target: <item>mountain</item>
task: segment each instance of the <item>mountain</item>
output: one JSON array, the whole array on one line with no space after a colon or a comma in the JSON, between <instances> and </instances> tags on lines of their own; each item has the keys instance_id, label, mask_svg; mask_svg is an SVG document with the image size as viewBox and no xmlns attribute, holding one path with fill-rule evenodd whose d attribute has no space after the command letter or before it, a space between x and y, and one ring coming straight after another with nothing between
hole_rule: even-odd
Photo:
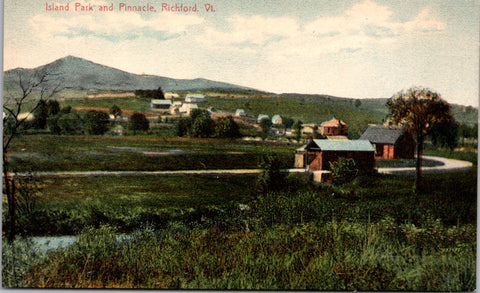
<instances>
[{"instance_id":1,"label":"mountain","mask_svg":"<svg viewBox=\"0 0 480 293\"><path fill-rule=\"evenodd\" d=\"M58 80L62 80L62 88L66 89L85 90L125 90L148 89L156 89L161 86L164 91L210 90L209 89L257 91L249 88L227 83L214 81L200 78L196 79L175 79L166 77L150 75L139 75L130 73L117 69L99 64L93 62L85 59L72 56L68 56L45 65L31 69L20 68L9 70L4 73L4 86L7 88L18 83L18 72L27 72L34 73L38 71L44 70L51 73L58 74Z\"/></svg>"}]
</instances>

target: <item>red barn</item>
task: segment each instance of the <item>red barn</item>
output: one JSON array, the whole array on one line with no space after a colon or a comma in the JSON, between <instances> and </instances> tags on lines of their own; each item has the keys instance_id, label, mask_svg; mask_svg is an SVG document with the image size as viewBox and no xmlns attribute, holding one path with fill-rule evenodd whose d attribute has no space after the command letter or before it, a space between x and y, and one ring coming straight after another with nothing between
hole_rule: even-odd
<instances>
[{"instance_id":1,"label":"red barn","mask_svg":"<svg viewBox=\"0 0 480 293\"><path fill-rule=\"evenodd\" d=\"M375 146L375 157L379 159L413 159L415 151L415 142L412 136L409 132L402 128L375 126L369 126L359 139L367 140Z\"/></svg>"},{"instance_id":2,"label":"red barn","mask_svg":"<svg viewBox=\"0 0 480 293\"><path fill-rule=\"evenodd\" d=\"M340 157L351 158L355 161L359 170L367 173L374 172L375 166L374 148L370 142L366 140L337 140L315 139L309 143L296 151L295 162L295 168L306 168L312 171L330 170L330 163L336 162Z\"/></svg>"}]
</instances>

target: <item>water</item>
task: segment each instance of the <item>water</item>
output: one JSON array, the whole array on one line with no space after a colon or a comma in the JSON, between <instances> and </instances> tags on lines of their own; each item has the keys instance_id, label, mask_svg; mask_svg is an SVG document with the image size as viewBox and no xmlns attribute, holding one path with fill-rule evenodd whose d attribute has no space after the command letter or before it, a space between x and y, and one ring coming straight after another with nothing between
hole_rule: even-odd
<instances>
[{"instance_id":1,"label":"water","mask_svg":"<svg viewBox=\"0 0 480 293\"><path fill-rule=\"evenodd\" d=\"M78 240L77 236L37 236L31 237L32 243L33 241L33 246L41 252L46 252L58 249L59 247L66 248L76 243ZM128 242L133 239L132 235L123 234L116 237L115 245L116 245Z\"/></svg>"},{"instance_id":2,"label":"water","mask_svg":"<svg viewBox=\"0 0 480 293\"><path fill-rule=\"evenodd\" d=\"M60 247L66 248L67 247L77 242L78 240L76 236L39 236L35 237L32 237L31 239L35 248L39 249L41 252L45 252L58 249Z\"/></svg>"}]
</instances>

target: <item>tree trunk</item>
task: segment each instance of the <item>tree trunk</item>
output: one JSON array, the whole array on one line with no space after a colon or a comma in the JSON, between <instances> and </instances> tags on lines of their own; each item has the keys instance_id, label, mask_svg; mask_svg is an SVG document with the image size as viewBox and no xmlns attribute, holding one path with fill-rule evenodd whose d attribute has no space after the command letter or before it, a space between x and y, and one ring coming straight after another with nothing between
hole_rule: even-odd
<instances>
[{"instance_id":1,"label":"tree trunk","mask_svg":"<svg viewBox=\"0 0 480 293\"><path fill-rule=\"evenodd\" d=\"M10 176L9 172L9 168L6 149L3 153L3 175L5 183L5 192L7 196L9 224L9 228L7 236L8 240L12 241L16 238L17 216L17 205L15 193L16 192L15 187L15 182Z\"/></svg>"},{"instance_id":2,"label":"tree trunk","mask_svg":"<svg viewBox=\"0 0 480 293\"><path fill-rule=\"evenodd\" d=\"M416 192L421 191L422 186L422 168L423 156L424 138L422 135L418 135L417 138L417 145L416 168L415 189Z\"/></svg>"}]
</instances>

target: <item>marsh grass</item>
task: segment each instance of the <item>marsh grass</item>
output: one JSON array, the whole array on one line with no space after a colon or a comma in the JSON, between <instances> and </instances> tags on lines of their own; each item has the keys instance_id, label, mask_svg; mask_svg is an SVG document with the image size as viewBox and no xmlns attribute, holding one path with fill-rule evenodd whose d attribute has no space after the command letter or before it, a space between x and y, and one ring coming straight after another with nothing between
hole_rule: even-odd
<instances>
[{"instance_id":1,"label":"marsh grass","mask_svg":"<svg viewBox=\"0 0 480 293\"><path fill-rule=\"evenodd\" d=\"M80 234L78 243L50 254L48 259L40 259L29 266L21 285L28 287L67 288L155 288L178 289L258 289L285 290L350 290L467 291L475 289L475 240L476 234L474 224L448 228L438 221L431 226L417 226L410 224L398 224L389 217L375 223L355 223L331 221L323 225L307 224L296 226L280 225L270 228L251 226L249 230L235 231L227 233L220 232L213 227L208 229L187 227L183 224L174 222L164 229L156 230L149 228L140 229L132 234L129 241L116 242L116 231L107 225L97 229L88 228Z\"/></svg>"}]
</instances>

